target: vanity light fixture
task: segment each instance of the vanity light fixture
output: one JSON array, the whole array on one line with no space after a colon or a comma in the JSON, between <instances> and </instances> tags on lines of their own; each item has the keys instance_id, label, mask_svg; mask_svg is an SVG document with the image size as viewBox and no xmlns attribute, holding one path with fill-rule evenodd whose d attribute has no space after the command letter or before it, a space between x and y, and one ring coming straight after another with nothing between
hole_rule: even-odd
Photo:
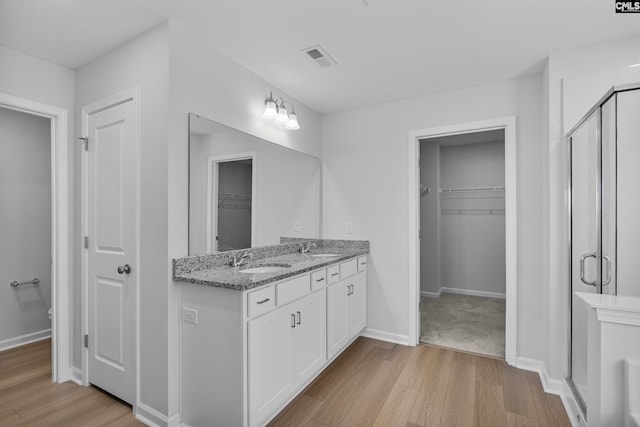
<instances>
[{"instance_id":1,"label":"vanity light fixture","mask_svg":"<svg viewBox=\"0 0 640 427\"><path fill-rule=\"evenodd\" d=\"M265 109L263 115L264 118L273 120L277 123L283 125L288 130L296 130L300 128L293 104L285 100L281 97L277 97L275 100L270 92L269 98L265 102ZM291 111L288 110L285 104L289 104Z\"/></svg>"}]
</instances>

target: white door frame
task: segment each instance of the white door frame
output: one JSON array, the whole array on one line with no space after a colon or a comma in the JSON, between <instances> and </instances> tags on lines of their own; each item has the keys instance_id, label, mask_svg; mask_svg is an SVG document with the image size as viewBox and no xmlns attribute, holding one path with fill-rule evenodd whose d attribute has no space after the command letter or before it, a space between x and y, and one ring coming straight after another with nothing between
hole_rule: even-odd
<instances>
[{"instance_id":1,"label":"white door frame","mask_svg":"<svg viewBox=\"0 0 640 427\"><path fill-rule=\"evenodd\" d=\"M206 230L206 252L210 253L217 250L217 246L213 249L217 232L218 181L213 179L218 176L218 163L251 159L252 161L252 186L251 209L251 247L255 247L256 202L257 182L256 178L257 164L257 152L252 152L238 153L213 156L209 156L207 160L207 181Z\"/></svg>"},{"instance_id":2,"label":"white door frame","mask_svg":"<svg viewBox=\"0 0 640 427\"><path fill-rule=\"evenodd\" d=\"M408 140L409 222L408 230L409 236L409 337L411 346L419 343L419 313L418 306L420 299L420 258L419 229L420 225L419 196L420 181L419 170L419 139L500 129L505 130L505 209L506 253L506 311L505 334L505 360L510 365L516 365L517 349L517 245L516 152L516 120L514 116L467 123L428 129L410 131Z\"/></svg>"},{"instance_id":3,"label":"white door frame","mask_svg":"<svg viewBox=\"0 0 640 427\"><path fill-rule=\"evenodd\" d=\"M83 107L81 115L82 125L82 134L86 136L88 132L89 115L126 102L133 102L133 106L136 116L136 135L135 139L136 147L136 172L135 185L137 194L136 203L136 234L135 238L136 244L136 249L132 263L134 267L132 273L135 279L134 283L135 289L133 293L134 297L132 318L135 324L133 329L134 355L133 369L134 373L135 391L132 406L134 413L137 414L140 397L140 369L139 365L140 345L139 339L140 333L139 305L140 297L140 248L141 244L140 223L140 181L140 113L139 109L140 101L139 88L134 87L98 101ZM82 220L82 236L88 236L88 167L87 151L83 149L82 158L82 181L81 198ZM88 334L88 251L83 248L82 253L82 335ZM87 348L82 345L82 385L89 385L89 374L88 370L89 352Z\"/></svg>"},{"instance_id":4,"label":"white door frame","mask_svg":"<svg viewBox=\"0 0 640 427\"><path fill-rule=\"evenodd\" d=\"M69 341L70 336L69 303L70 270L69 265L71 261L69 239L69 194L68 129L68 113L65 109L6 94L0 92L0 107L47 118L51 120L51 192L52 198L51 215L52 227L51 246L52 266L51 283L52 307L53 311L52 320L52 382L64 382L73 379L70 360Z\"/></svg>"}]
</instances>

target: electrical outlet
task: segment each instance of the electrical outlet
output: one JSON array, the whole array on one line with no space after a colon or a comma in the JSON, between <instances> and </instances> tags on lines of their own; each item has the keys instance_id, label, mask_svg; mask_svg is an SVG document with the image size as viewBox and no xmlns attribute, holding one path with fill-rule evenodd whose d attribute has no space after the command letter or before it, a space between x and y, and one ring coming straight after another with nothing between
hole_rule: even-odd
<instances>
[{"instance_id":1,"label":"electrical outlet","mask_svg":"<svg viewBox=\"0 0 640 427\"><path fill-rule=\"evenodd\" d=\"M183 308L182 313L182 320L187 323L192 323L190 324L197 325L198 323L198 314L197 310L189 308Z\"/></svg>"},{"instance_id":2,"label":"electrical outlet","mask_svg":"<svg viewBox=\"0 0 640 427\"><path fill-rule=\"evenodd\" d=\"M294 220L294 232L301 232L301 222L300 220L296 220L295 222Z\"/></svg>"},{"instance_id":3,"label":"electrical outlet","mask_svg":"<svg viewBox=\"0 0 640 427\"><path fill-rule=\"evenodd\" d=\"M347 221L346 223L345 221L345 233L348 234L352 234L353 232L353 225L351 221Z\"/></svg>"}]
</instances>

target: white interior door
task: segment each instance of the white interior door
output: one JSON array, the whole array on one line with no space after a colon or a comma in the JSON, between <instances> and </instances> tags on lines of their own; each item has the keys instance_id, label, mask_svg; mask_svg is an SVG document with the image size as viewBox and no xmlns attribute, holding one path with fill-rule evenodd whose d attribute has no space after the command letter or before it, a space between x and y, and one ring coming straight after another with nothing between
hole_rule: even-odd
<instances>
[{"instance_id":1,"label":"white interior door","mask_svg":"<svg viewBox=\"0 0 640 427\"><path fill-rule=\"evenodd\" d=\"M88 381L127 402L132 403L134 395L133 311L136 282L133 271L136 267L136 181L135 177L137 133L135 102L129 101L88 115L87 186L87 203L86 207L88 239L87 269L88 363Z\"/></svg>"}]
</instances>

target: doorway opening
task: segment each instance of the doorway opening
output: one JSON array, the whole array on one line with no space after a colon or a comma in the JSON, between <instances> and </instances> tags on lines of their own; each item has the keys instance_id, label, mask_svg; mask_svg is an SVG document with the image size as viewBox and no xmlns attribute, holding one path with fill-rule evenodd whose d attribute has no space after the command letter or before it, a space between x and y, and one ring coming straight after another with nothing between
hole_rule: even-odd
<instances>
[{"instance_id":1,"label":"doorway opening","mask_svg":"<svg viewBox=\"0 0 640 427\"><path fill-rule=\"evenodd\" d=\"M6 157L12 160L3 171L8 173L0 182L3 188L3 200L11 199L17 203L16 209L7 209L0 221L9 221L8 227L1 227L9 233L3 236L7 252L2 259L9 259L9 255L15 256L8 271L14 286L7 286L10 295L2 298L5 303L18 304L8 311L18 309L20 318L26 322L19 324L14 332L8 331L0 344L2 350L51 337L51 361L53 382L62 382L73 379L69 360L69 249L67 111L60 108L5 94L0 93L0 109L7 122L2 126L3 132L12 129L20 133L5 140L6 144L14 144L11 155ZM2 322L5 326L16 321L14 315L10 321Z\"/></svg>"},{"instance_id":2,"label":"doorway opening","mask_svg":"<svg viewBox=\"0 0 640 427\"><path fill-rule=\"evenodd\" d=\"M422 341L505 358L507 364L516 365L516 266L516 184L515 117L498 119L410 132L409 139L409 207L410 342L415 345ZM479 324L483 313L488 314L485 327L460 329L451 328L458 322L465 324L464 317ZM475 344L472 348L454 345L454 343ZM488 329L499 330L488 335Z\"/></svg>"},{"instance_id":3,"label":"doorway opening","mask_svg":"<svg viewBox=\"0 0 640 427\"><path fill-rule=\"evenodd\" d=\"M254 236L254 211L255 175L256 152L218 156L212 156L208 158L207 220L206 224L207 246L207 253L215 251L226 251L249 248L253 246Z\"/></svg>"},{"instance_id":4,"label":"doorway opening","mask_svg":"<svg viewBox=\"0 0 640 427\"><path fill-rule=\"evenodd\" d=\"M442 136L420 139L420 327L420 342L497 357L504 358L506 274L505 263L505 223L504 128L486 131Z\"/></svg>"}]
</instances>

